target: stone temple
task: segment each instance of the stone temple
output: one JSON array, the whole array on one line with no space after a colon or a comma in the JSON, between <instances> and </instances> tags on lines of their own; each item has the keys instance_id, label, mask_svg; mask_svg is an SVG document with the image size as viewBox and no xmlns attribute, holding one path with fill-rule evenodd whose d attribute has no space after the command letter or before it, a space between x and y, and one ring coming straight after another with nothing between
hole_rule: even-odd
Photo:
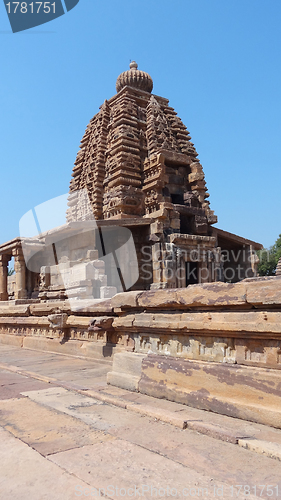
<instances>
[{"instance_id":1,"label":"stone temple","mask_svg":"<svg viewBox=\"0 0 281 500\"><path fill-rule=\"evenodd\" d=\"M67 243L67 251L61 244L58 261L37 255L37 262L27 266L23 255L21 239L17 239L0 246L0 299L7 300L10 292L10 298L21 299L64 299L68 296L104 298L128 289L137 290L184 288L191 284L220 281L235 282L255 276L257 263L255 252L261 245L214 227L217 219L210 207L203 169L189 133L167 99L152 94L153 84L151 77L132 62L129 70L118 76L116 86L117 94L104 102L99 111L90 122L83 137L73 170L68 201L67 222L61 236ZM104 268L100 259L104 257L99 237L93 237L83 229L83 239L77 228L74 232L70 224L81 222L85 223L94 219L100 232L120 227L127 228L132 234L137 255L138 279L129 279L132 285L127 288L114 270L114 262ZM9 292L7 288L7 264L13 255L15 260L16 277L10 279ZM52 247L54 235L41 233L39 239L47 247ZM77 264L92 262L94 269L83 271L79 280ZM57 264L61 264L59 274L63 279L58 276ZM66 274L68 293L64 293L66 287L65 278ZM87 203L81 194L87 194Z\"/></svg>"},{"instance_id":2,"label":"stone temple","mask_svg":"<svg viewBox=\"0 0 281 500\"><path fill-rule=\"evenodd\" d=\"M68 221L91 218L93 214L97 221L110 221L111 226L121 224L132 231L138 254L140 277L134 288L139 290L184 287L190 284L217 281L235 282L256 275L256 261L254 253L261 245L213 227L217 219L210 207L203 169L188 131L167 99L152 94L153 85L152 78L146 73L139 70L136 62L131 62L130 69L119 76L116 83L117 94L102 105L99 112L90 122L81 143L73 171L70 186ZM79 203L78 192L82 189L87 190L90 200L87 213L83 206L83 199ZM147 262L147 253L151 256L151 273Z\"/></svg>"},{"instance_id":3,"label":"stone temple","mask_svg":"<svg viewBox=\"0 0 281 500\"><path fill-rule=\"evenodd\" d=\"M34 231L0 245L0 342L32 349L42 349L66 354L114 360L107 378L109 384L212 411L281 428L281 274L279 261L276 277L258 278L256 250L263 248L260 244L214 227L218 220L210 208L203 169L188 131L166 98L152 94L153 84L151 77L132 62L129 69L118 77L116 86L117 94L105 101L86 129L73 170L69 193L65 197L64 221L61 225L37 230L33 215L47 214L50 206L43 204L22 217ZM16 275L8 276L8 262L14 257Z\"/></svg>"}]
</instances>

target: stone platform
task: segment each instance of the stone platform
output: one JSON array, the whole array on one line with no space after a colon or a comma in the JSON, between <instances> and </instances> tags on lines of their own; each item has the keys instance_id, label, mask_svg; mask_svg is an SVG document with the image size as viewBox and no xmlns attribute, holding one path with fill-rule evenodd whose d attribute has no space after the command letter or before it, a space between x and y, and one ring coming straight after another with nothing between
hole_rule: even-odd
<instances>
[{"instance_id":1,"label":"stone platform","mask_svg":"<svg viewBox=\"0 0 281 500\"><path fill-rule=\"evenodd\" d=\"M10 305L0 305L0 339L2 343L98 359L113 359L113 367L108 376L108 382L113 385L215 412L281 428L281 279L277 277L245 280L237 284L215 283L192 285L184 289L175 289L144 292L140 291L121 293L109 300L81 306L80 310L72 311L67 301Z\"/></svg>"}]
</instances>

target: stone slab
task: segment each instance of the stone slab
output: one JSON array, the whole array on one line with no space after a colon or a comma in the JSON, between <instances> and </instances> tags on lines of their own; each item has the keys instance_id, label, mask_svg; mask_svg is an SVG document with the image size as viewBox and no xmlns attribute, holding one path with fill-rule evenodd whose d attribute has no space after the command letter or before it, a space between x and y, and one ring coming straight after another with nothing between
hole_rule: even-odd
<instances>
[{"instance_id":1,"label":"stone slab","mask_svg":"<svg viewBox=\"0 0 281 500\"><path fill-rule=\"evenodd\" d=\"M0 484L1 498L6 499L13 498L13 500L31 500L35 499L46 500L74 500L78 498L75 494L75 488L77 484L77 479L60 467L50 461L47 460L26 444L17 439L7 431L0 427L1 438L0 441L0 461L1 465ZM80 480L80 484L86 488L87 484Z\"/></svg>"},{"instance_id":2,"label":"stone slab","mask_svg":"<svg viewBox=\"0 0 281 500\"><path fill-rule=\"evenodd\" d=\"M95 430L90 427L82 421L60 412L43 406L26 397L23 399L12 399L0 402L0 425L10 432L16 437L30 446L45 456L52 454L86 445L113 439L110 435L107 435L103 432Z\"/></svg>"},{"instance_id":3,"label":"stone slab","mask_svg":"<svg viewBox=\"0 0 281 500\"><path fill-rule=\"evenodd\" d=\"M10 304L6 305L1 305L1 302L0 305L0 317L4 316L11 317L19 317L24 316L22 317L28 316L30 311L29 307L31 306L27 305L14 305Z\"/></svg>"},{"instance_id":4,"label":"stone slab","mask_svg":"<svg viewBox=\"0 0 281 500\"><path fill-rule=\"evenodd\" d=\"M163 290L144 292L142 294L137 300L137 304L141 307L150 308L163 308L172 307L177 308L196 307L229 306L246 305L246 288L244 283L231 284L223 283L210 283L206 284L188 286L187 288L169 290Z\"/></svg>"},{"instance_id":5,"label":"stone slab","mask_svg":"<svg viewBox=\"0 0 281 500\"><path fill-rule=\"evenodd\" d=\"M191 468L195 468L199 472L212 477L214 481L223 481L229 485L240 484L254 485L259 484L281 484L280 473L280 465L272 459L249 452L244 449L213 438L208 435L199 434L188 429L182 430L165 424L159 425L161 423L155 418L141 417L136 414L130 416L129 414L126 421L124 416L108 431L113 435L152 451ZM253 424L242 422L242 428L247 430L249 435L253 434ZM195 410L202 419L202 413L209 413ZM231 422L228 422L230 433L231 431ZM236 419L236 425L240 423Z\"/></svg>"},{"instance_id":6,"label":"stone slab","mask_svg":"<svg viewBox=\"0 0 281 500\"><path fill-rule=\"evenodd\" d=\"M22 398L21 391L46 389L50 386L46 383L42 382L38 380L31 379L16 373L6 372L0 369L0 400L4 400L14 398Z\"/></svg>"},{"instance_id":7,"label":"stone slab","mask_svg":"<svg viewBox=\"0 0 281 500\"><path fill-rule=\"evenodd\" d=\"M255 338L280 338L281 332L281 312L272 310L265 312L257 310L253 311L242 311L238 311L182 312L155 312L143 312L132 314L128 314L114 319L113 326L117 329L124 332L128 331L132 331L140 334L142 329L146 328L149 333L160 332L163 334L180 334L191 335L195 334L212 335L227 337L243 337L245 336Z\"/></svg>"},{"instance_id":8,"label":"stone slab","mask_svg":"<svg viewBox=\"0 0 281 500\"><path fill-rule=\"evenodd\" d=\"M281 279L265 280L263 279L255 281L246 283L246 299L249 304L257 306L258 305L281 305Z\"/></svg>"},{"instance_id":9,"label":"stone slab","mask_svg":"<svg viewBox=\"0 0 281 500\"><path fill-rule=\"evenodd\" d=\"M78 394L61 387L52 387L48 389L39 391L26 391L21 394L34 401L74 417L78 418L87 424L91 425L100 430L106 431L108 427L107 424L102 425L97 406L105 404L103 402L87 396Z\"/></svg>"},{"instance_id":10,"label":"stone slab","mask_svg":"<svg viewBox=\"0 0 281 500\"><path fill-rule=\"evenodd\" d=\"M31 315L36 316L43 316L55 313L59 310L64 313L70 313L71 311L71 307L69 302L67 301L50 301L46 302L42 302L38 304L33 304L29 306Z\"/></svg>"},{"instance_id":11,"label":"stone slab","mask_svg":"<svg viewBox=\"0 0 281 500\"><path fill-rule=\"evenodd\" d=\"M96 488L103 489L105 494L113 498L130 498L134 495L138 497L136 490L140 488L142 498L153 498L152 490L162 492L156 496L164 498L171 498L169 490L178 491L178 496L182 496L183 491L197 491L197 496L199 489L205 488L207 492L207 497L211 497L214 490L213 478L199 474L193 469L189 468L134 444L121 440L116 440L90 446L86 446L82 449L56 454L49 459L61 467L66 469L84 482L94 476ZM223 498L227 500L231 498L230 488L226 484L218 483L215 485L223 489Z\"/></svg>"},{"instance_id":12,"label":"stone slab","mask_svg":"<svg viewBox=\"0 0 281 500\"><path fill-rule=\"evenodd\" d=\"M124 309L133 307L133 308L138 306L138 300L137 302L138 297L140 297L142 293L141 291L130 291L128 292L124 292L116 294L111 300L112 307L115 309L120 308Z\"/></svg>"}]
</instances>

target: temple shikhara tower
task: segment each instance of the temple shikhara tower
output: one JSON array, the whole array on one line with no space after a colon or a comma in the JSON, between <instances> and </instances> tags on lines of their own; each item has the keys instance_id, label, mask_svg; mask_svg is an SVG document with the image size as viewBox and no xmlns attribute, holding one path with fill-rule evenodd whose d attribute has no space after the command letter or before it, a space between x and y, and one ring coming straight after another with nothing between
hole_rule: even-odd
<instances>
[{"instance_id":1,"label":"temple shikhara tower","mask_svg":"<svg viewBox=\"0 0 281 500\"><path fill-rule=\"evenodd\" d=\"M255 259L250 256L261 245L212 227L218 221L210 207L204 173L189 132L167 99L152 94L153 80L148 74L138 69L138 65L133 61L130 65L130 69L119 76L116 83L117 94L110 99L105 101L86 129L74 167L70 187L68 222L94 218L112 225L122 224L132 231L138 254L140 276L135 289L185 287L189 284L214 281L236 281L255 275L256 267ZM79 198L79 190L87 190L91 205L85 203L84 197Z\"/></svg>"},{"instance_id":2,"label":"temple shikhara tower","mask_svg":"<svg viewBox=\"0 0 281 500\"><path fill-rule=\"evenodd\" d=\"M150 217L178 220L178 224L173 223L172 229L180 229L180 213L184 214L185 224L189 231L195 234L207 235L209 226L218 220L210 210L206 185L202 167L188 131L169 103L168 99L152 95L153 82L149 75L137 69L137 65L134 61L130 66L130 70L123 73L117 79L116 88L118 93L102 105L99 112L91 121L81 142L81 149L77 156L69 191L87 188L90 198L95 219ZM168 211L164 217L164 210Z\"/></svg>"}]
</instances>

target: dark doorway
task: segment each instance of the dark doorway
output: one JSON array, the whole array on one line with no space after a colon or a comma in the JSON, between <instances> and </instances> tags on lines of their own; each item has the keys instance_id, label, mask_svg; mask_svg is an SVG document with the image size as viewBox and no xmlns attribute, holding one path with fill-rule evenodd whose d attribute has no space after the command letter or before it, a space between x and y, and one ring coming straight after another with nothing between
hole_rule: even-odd
<instances>
[{"instance_id":1,"label":"dark doorway","mask_svg":"<svg viewBox=\"0 0 281 500\"><path fill-rule=\"evenodd\" d=\"M171 194L171 200L173 204L185 205L184 204L183 194Z\"/></svg>"},{"instance_id":2,"label":"dark doorway","mask_svg":"<svg viewBox=\"0 0 281 500\"><path fill-rule=\"evenodd\" d=\"M186 262L186 286L193 284L197 284L198 282L198 263L196 262Z\"/></svg>"}]
</instances>

